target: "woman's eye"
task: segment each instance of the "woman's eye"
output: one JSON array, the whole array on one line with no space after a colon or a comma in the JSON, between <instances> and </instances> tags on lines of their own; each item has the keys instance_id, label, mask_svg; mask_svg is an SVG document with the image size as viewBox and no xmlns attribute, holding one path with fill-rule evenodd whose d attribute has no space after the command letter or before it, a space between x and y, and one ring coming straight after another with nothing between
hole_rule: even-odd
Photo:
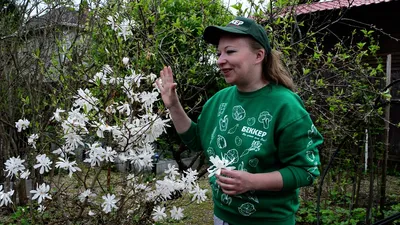
<instances>
[{"instance_id":1,"label":"woman's eye","mask_svg":"<svg viewBox=\"0 0 400 225\"><path fill-rule=\"evenodd\" d=\"M230 54L235 52L237 51L232 50L228 50L227 53Z\"/></svg>"}]
</instances>

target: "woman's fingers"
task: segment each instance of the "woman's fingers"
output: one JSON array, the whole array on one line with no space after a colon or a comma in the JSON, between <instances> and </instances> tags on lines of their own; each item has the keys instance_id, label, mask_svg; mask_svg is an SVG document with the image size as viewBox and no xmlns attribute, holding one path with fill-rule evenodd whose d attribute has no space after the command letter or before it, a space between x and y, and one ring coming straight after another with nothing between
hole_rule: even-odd
<instances>
[{"instance_id":1,"label":"woman's fingers","mask_svg":"<svg viewBox=\"0 0 400 225\"><path fill-rule=\"evenodd\" d=\"M219 175L217 175L218 182L219 181L223 183L230 184L234 183L234 179L232 178Z\"/></svg>"},{"instance_id":2,"label":"woman's fingers","mask_svg":"<svg viewBox=\"0 0 400 225\"><path fill-rule=\"evenodd\" d=\"M164 66L162 70L160 72L160 77L161 81L160 84L165 86L171 84L173 84L174 80L173 82L173 74L172 70L170 66Z\"/></svg>"},{"instance_id":3,"label":"woman's fingers","mask_svg":"<svg viewBox=\"0 0 400 225\"><path fill-rule=\"evenodd\" d=\"M219 176L217 176L217 182L218 184L222 189L227 191L234 190L236 185L235 182L235 180L231 178L227 177Z\"/></svg>"},{"instance_id":4,"label":"woman's fingers","mask_svg":"<svg viewBox=\"0 0 400 225\"><path fill-rule=\"evenodd\" d=\"M162 99L164 103L167 108L170 108L180 103L176 92L177 83L174 83L173 74L172 70L170 66L165 66L161 69L160 73L160 77L156 80L155 84L158 88L161 94Z\"/></svg>"},{"instance_id":5,"label":"woman's fingers","mask_svg":"<svg viewBox=\"0 0 400 225\"><path fill-rule=\"evenodd\" d=\"M248 172L233 170L222 170L220 175L217 175L217 182L225 194L232 195L240 194L246 192L250 190L249 183L249 181L245 178L249 176Z\"/></svg>"},{"instance_id":6,"label":"woman's fingers","mask_svg":"<svg viewBox=\"0 0 400 225\"><path fill-rule=\"evenodd\" d=\"M161 81L162 83L162 78L158 78L158 80L157 78L155 82L157 86L160 91L164 91L162 90L164 89L162 84Z\"/></svg>"},{"instance_id":7,"label":"woman's fingers","mask_svg":"<svg viewBox=\"0 0 400 225\"><path fill-rule=\"evenodd\" d=\"M173 74L172 69L169 65L167 68L168 74L171 80L172 83L173 81Z\"/></svg>"},{"instance_id":8,"label":"woman's fingers","mask_svg":"<svg viewBox=\"0 0 400 225\"><path fill-rule=\"evenodd\" d=\"M217 181L218 185L223 189L228 190L235 190L235 186L237 185L224 183L223 182Z\"/></svg>"},{"instance_id":9,"label":"woman's fingers","mask_svg":"<svg viewBox=\"0 0 400 225\"><path fill-rule=\"evenodd\" d=\"M219 181L217 181L218 184L224 193L229 195L233 195L240 194L238 190L237 189L236 185L223 183Z\"/></svg>"},{"instance_id":10,"label":"woman's fingers","mask_svg":"<svg viewBox=\"0 0 400 225\"><path fill-rule=\"evenodd\" d=\"M173 75L172 70L170 66L164 66L163 70L162 71L163 76L162 77L164 83L173 83Z\"/></svg>"}]
</instances>

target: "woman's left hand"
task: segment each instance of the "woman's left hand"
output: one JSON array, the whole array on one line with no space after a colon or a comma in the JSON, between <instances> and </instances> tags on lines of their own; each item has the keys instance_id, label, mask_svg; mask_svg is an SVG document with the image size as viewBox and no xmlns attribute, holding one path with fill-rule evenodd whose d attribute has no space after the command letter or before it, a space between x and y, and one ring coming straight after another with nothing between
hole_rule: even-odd
<instances>
[{"instance_id":1,"label":"woman's left hand","mask_svg":"<svg viewBox=\"0 0 400 225\"><path fill-rule=\"evenodd\" d=\"M251 176L252 174L245 171L234 170L230 170L222 169L220 175L216 175L217 179L217 183L221 188L224 193L230 195L236 195L244 193L253 189L252 188Z\"/></svg>"}]
</instances>

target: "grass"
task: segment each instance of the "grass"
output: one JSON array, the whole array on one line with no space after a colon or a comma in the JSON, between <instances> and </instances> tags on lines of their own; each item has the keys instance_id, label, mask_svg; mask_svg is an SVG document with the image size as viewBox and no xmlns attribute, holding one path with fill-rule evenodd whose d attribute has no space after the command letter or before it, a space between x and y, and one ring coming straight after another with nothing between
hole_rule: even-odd
<instances>
[{"instance_id":1,"label":"grass","mask_svg":"<svg viewBox=\"0 0 400 225\"><path fill-rule=\"evenodd\" d=\"M201 203L191 202L191 199L184 199L183 203L184 207L184 212L185 217L181 221L177 222L172 221L167 223L162 224L181 225L206 225L213 224L213 208L212 195L210 187L208 181L208 177L204 178L200 178L199 183L200 187L204 189L208 189L207 194L207 200ZM181 206L183 205L178 205Z\"/></svg>"},{"instance_id":2,"label":"grass","mask_svg":"<svg viewBox=\"0 0 400 225\"><path fill-rule=\"evenodd\" d=\"M213 224L213 210L212 193L207 176L199 179L199 186L204 189L208 189L207 194L207 200L201 203L191 202L191 195L184 195L184 197L173 202L172 205L168 204L166 211L168 215L173 205L184 208L184 212L185 217L180 221L174 221L170 219L157 224L162 225L204 225ZM324 191L321 200L321 210L329 211L330 207L342 208L347 210L348 196L344 196L351 188L351 184L344 182L347 184L341 185L326 182L324 186ZM314 186L301 189L301 194L302 204L298 216L309 215L307 216L315 217L316 194L316 183ZM400 202L400 176L388 176L387 186L387 190L386 194L390 202ZM5 224L10 224L4 221L10 221L9 219L16 216L16 212L12 214L8 211L0 210L0 225ZM369 183L365 178L362 182L362 188L361 193L365 201L368 197ZM112 182L118 182L118 175L113 171ZM337 196L336 197L331 194L334 187L339 187ZM102 174L100 183L105 183L104 176L107 171L102 171ZM68 193L69 197L78 195L77 188L72 193ZM74 187L78 187L74 181L70 180L68 183ZM377 194L377 187L375 187L374 194ZM336 220L338 215L331 216ZM361 211L364 207L365 206L360 206ZM54 213L52 217L57 216ZM307 223L298 223L301 224L309 224ZM62 179L68 179L67 177ZM327 201L332 203L326 203ZM365 215L360 213L359 215ZM379 199L374 199L375 201Z\"/></svg>"},{"instance_id":3,"label":"grass","mask_svg":"<svg viewBox=\"0 0 400 225\"><path fill-rule=\"evenodd\" d=\"M213 223L213 213L212 192L209 185L207 176L206 178L200 178L198 182L200 187L209 190L206 192L207 200L201 203L196 203L191 200L191 195L185 194L183 197L168 203L167 205L166 213L168 214L173 205L183 208L185 217L180 221L174 221L170 219L159 224L165 225L169 224L180 225L204 225ZM49 214L50 218L45 217L51 221L53 221L64 217L68 214L74 214L69 210L77 210L77 206L74 205L77 197L82 190L82 189L75 179L70 179L66 174L62 174L60 182L66 186L72 187L67 192L63 191L59 192L69 200L63 201L63 206L60 208L56 206L48 207L46 215ZM28 213L28 208L24 207L17 207L15 213L5 208L0 208L0 225L11 224L30 224L30 216ZM103 189L106 182L107 170L102 170L99 177L99 182L96 182L94 189L100 191L99 183L103 183ZM116 184L121 183L120 173L116 171L111 171L111 183ZM87 185L91 183L93 179L95 171L91 171L86 181ZM113 192L118 192L119 186L115 186ZM48 177L46 177L44 182L48 183ZM97 196L96 198L101 201L101 196ZM57 174L54 180L58 179ZM85 173L86 169L82 172ZM87 213L85 210L85 216Z\"/></svg>"},{"instance_id":4,"label":"grass","mask_svg":"<svg viewBox=\"0 0 400 225\"><path fill-rule=\"evenodd\" d=\"M184 199L184 210L185 218L178 222L170 221L161 224L166 225L168 224L173 225L204 225L213 224L213 205L211 191L210 187L206 178L202 178L199 182L200 186L208 189L207 195L208 199L204 202L199 204L190 201L190 199ZM301 196L302 200L306 200L308 202L312 202L315 204L309 205L305 201L301 201L300 209L312 211L313 217L315 217L316 195L315 191L316 183L314 186L302 188L301 191ZM388 176L387 185L387 196L390 201L395 201L400 202L400 176ZM324 192L321 201L321 212L335 205L336 200L334 196L330 195L326 192ZM367 195L369 188L369 182L366 180L362 180L362 188L361 192L363 196ZM345 192L349 191L351 186L352 185L348 184L343 187ZM332 202L333 205L328 207L323 203L326 201ZM325 183L324 188L328 190L332 187L327 187ZM377 187L374 187L375 192L377 192ZM322 215L321 218L323 217L327 215ZM298 223L301 224L308 224L306 223ZM183 206L181 205L175 205L178 206Z\"/></svg>"}]
</instances>

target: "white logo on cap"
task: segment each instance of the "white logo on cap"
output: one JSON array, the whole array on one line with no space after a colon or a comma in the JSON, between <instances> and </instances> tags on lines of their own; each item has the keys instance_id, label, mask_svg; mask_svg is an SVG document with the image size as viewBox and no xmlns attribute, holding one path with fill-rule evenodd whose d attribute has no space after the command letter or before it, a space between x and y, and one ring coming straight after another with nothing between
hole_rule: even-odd
<instances>
[{"instance_id":1,"label":"white logo on cap","mask_svg":"<svg viewBox=\"0 0 400 225\"><path fill-rule=\"evenodd\" d=\"M233 20L229 23L232 24L239 26L243 24L244 22L240 20Z\"/></svg>"}]
</instances>

